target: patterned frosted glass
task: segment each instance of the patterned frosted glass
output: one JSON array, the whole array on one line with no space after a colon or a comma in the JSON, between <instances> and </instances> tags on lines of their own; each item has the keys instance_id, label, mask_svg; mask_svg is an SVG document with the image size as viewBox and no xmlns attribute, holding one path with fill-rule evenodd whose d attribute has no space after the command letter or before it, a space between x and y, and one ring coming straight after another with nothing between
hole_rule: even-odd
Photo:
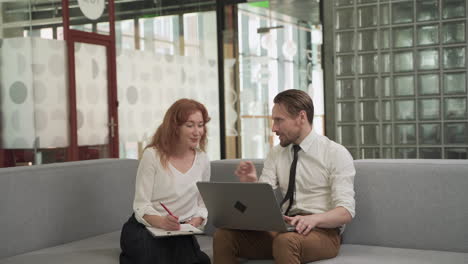
<instances>
[{"instance_id":1,"label":"patterned frosted glass","mask_svg":"<svg viewBox=\"0 0 468 264\"><path fill-rule=\"evenodd\" d=\"M360 102L360 120L363 121L378 121L380 116L379 111L379 105L378 101L368 101L364 102Z\"/></svg>"},{"instance_id":2,"label":"patterned frosted glass","mask_svg":"<svg viewBox=\"0 0 468 264\"><path fill-rule=\"evenodd\" d=\"M341 29L354 28L354 15L353 8L346 8L344 9L340 9L336 11L336 21L335 26L336 24L336 29Z\"/></svg>"},{"instance_id":3,"label":"patterned frosted glass","mask_svg":"<svg viewBox=\"0 0 468 264\"><path fill-rule=\"evenodd\" d=\"M413 28L411 27L406 27L402 28L394 28L393 31L393 47L397 48L408 47L414 46L413 45Z\"/></svg>"},{"instance_id":4,"label":"patterned frosted glass","mask_svg":"<svg viewBox=\"0 0 468 264\"><path fill-rule=\"evenodd\" d=\"M439 54L438 49L429 49L427 50L420 50L419 53L419 69L423 70L438 69L439 67Z\"/></svg>"},{"instance_id":5,"label":"patterned frosted glass","mask_svg":"<svg viewBox=\"0 0 468 264\"><path fill-rule=\"evenodd\" d=\"M338 110L338 121L345 122L351 122L356 121L355 116L354 103L352 102L346 102L344 103L339 103L337 104Z\"/></svg>"},{"instance_id":6,"label":"patterned frosted glass","mask_svg":"<svg viewBox=\"0 0 468 264\"><path fill-rule=\"evenodd\" d=\"M376 73L378 69L378 55L374 54L368 54L364 55L360 55L359 58L359 73L363 74L370 73Z\"/></svg>"},{"instance_id":7,"label":"patterned frosted glass","mask_svg":"<svg viewBox=\"0 0 468 264\"><path fill-rule=\"evenodd\" d=\"M348 55L346 56L338 56L337 61L337 74L340 75L354 75L354 71L355 67L354 64L354 56L352 55Z\"/></svg>"},{"instance_id":8,"label":"patterned frosted glass","mask_svg":"<svg viewBox=\"0 0 468 264\"><path fill-rule=\"evenodd\" d=\"M439 0L429 0L424 1L418 0L416 1L417 7L416 6L417 10L416 12L418 22L419 21L428 21L437 20L439 16Z\"/></svg>"},{"instance_id":9,"label":"patterned frosted glass","mask_svg":"<svg viewBox=\"0 0 468 264\"><path fill-rule=\"evenodd\" d=\"M390 159L393 158L392 151L392 149L390 148L383 148L382 151L382 158L386 159Z\"/></svg>"},{"instance_id":10,"label":"patterned frosted glass","mask_svg":"<svg viewBox=\"0 0 468 264\"><path fill-rule=\"evenodd\" d=\"M358 0L358 3L364 4L365 3L374 3L378 1L376 0Z\"/></svg>"},{"instance_id":11,"label":"patterned frosted glass","mask_svg":"<svg viewBox=\"0 0 468 264\"><path fill-rule=\"evenodd\" d=\"M354 79L345 79L341 80L338 80L337 83L337 97L341 99L347 99L354 98Z\"/></svg>"},{"instance_id":12,"label":"patterned frosted glass","mask_svg":"<svg viewBox=\"0 0 468 264\"><path fill-rule=\"evenodd\" d=\"M422 26L418 26L418 44L421 45L433 45L438 43L439 41L439 29L438 25L426 25Z\"/></svg>"},{"instance_id":13,"label":"patterned frosted glass","mask_svg":"<svg viewBox=\"0 0 468 264\"><path fill-rule=\"evenodd\" d=\"M376 26L377 24L378 17L374 15L377 13L377 6L373 5L375 6L369 6L361 7L357 9L358 17L358 26L361 27L367 27Z\"/></svg>"},{"instance_id":14,"label":"patterned frosted glass","mask_svg":"<svg viewBox=\"0 0 468 264\"><path fill-rule=\"evenodd\" d=\"M446 123L445 126L445 144L468 144L468 136L467 123Z\"/></svg>"},{"instance_id":15,"label":"patterned frosted glass","mask_svg":"<svg viewBox=\"0 0 468 264\"><path fill-rule=\"evenodd\" d=\"M467 155L468 149L466 148L446 148L446 152L445 158L448 159L467 159Z\"/></svg>"},{"instance_id":16,"label":"patterned frosted glass","mask_svg":"<svg viewBox=\"0 0 468 264\"><path fill-rule=\"evenodd\" d=\"M466 91L466 74L464 73L446 73L444 76L444 93L446 94L450 94L465 93Z\"/></svg>"},{"instance_id":17,"label":"patterned frosted glass","mask_svg":"<svg viewBox=\"0 0 468 264\"><path fill-rule=\"evenodd\" d=\"M352 31L350 32L342 32L337 34L336 47L336 51L339 52L346 52L353 51L354 49L354 32Z\"/></svg>"},{"instance_id":18,"label":"patterned frosted glass","mask_svg":"<svg viewBox=\"0 0 468 264\"><path fill-rule=\"evenodd\" d=\"M375 145L379 144L380 140L379 135L379 126L377 125L362 125L361 127L360 125L360 130L361 136L360 134L361 140L361 144L366 145Z\"/></svg>"},{"instance_id":19,"label":"patterned frosted glass","mask_svg":"<svg viewBox=\"0 0 468 264\"><path fill-rule=\"evenodd\" d=\"M463 119L467 118L466 98L446 98L445 101L445 118L448 119Z\"/></svg>"},{"instance_id":20,"label":"patterned frosted glass","mask_svg":"<svg viewBox=\"0 0 468 264\"><path fill-rule=\"evenodd\" d=\"M454 48L445 48L444 51L444 68L448 69L451 68L460 68L465 67L465 48L463 47L458 47Z\"/></svg>"},{"instance_id":21,"label":"patterned frosted glass","mask_svg":"<svg viewBox=\"0 0 468 264\"><path fill-rule=\"evenodd\" d=\"M354 2L354 0L335 0L334 3L335 1L335 6L341 6L352 5Z\"/></svg>"},{"instance_id":22,"label":"patterned frosted glass","mask_svg":"<svg viewBox=\"0 0 468 264\"><path fill-rule=\"evenodd\" d=\"M390 96L391 96L391 78L389 77L382 77L382 85L383 95L387 97Z\"/></svg>"},{"instance_id":23,"label":"patterned frosted glass","mask_svg":"<svg viewBox=\"0 0 468 264\"><path fill-rule=\"evenodd\" d=\"M416 149L414 148L396 148L395 151L395 158L400 159L411 159L416 158Z\"/></svg>"},{"instance_id":24,"label":"patterned frosted glass","mask_svg":"<svg viewBox=\"0 0 468 264\"><path fill-rule=\"evenodd\" d=\"M356 140L355 126L353 125L349 125L345 126L338 126L337 133L337 139L340 144L347 146L351 146L356 145L355 138Z\"/></svg>"},{"instance_id":25,"label":"patterned frosted glass","mask_svg":"<svg viewBox=\"0 0 468 264\"><path fill-rule=\"evenodd\" d=\"M465 0L442 0L442 4L443 8L442 12L443 16L444 19L462 17L466 16L465 15Z\"/></svg>"},{"instance_id":26,"label":"patterned frosted glass","mask_svg":"<svg viewBox=\"0 0 468 264\"><path fill-rule=\"evenodd\" d=\"M382 29L380 32L380 48L382 49L386 49L390 48L390 30L388 29Z\"/></svg>"},{"instance_id":27,"label":"patterned frosted glass","mask_svg":"<svg viewBox=\"0 0 468 264\"><path fill-rule=\"evenodd\" d=\"M420 124L419 129L419 140L421 144L430 144L434 145L441 144L441 125L439 124Z\"/></svg>"},{"instance_id":28,"label":"patterned frosted glass","mask_svg":"<svg viewBox=\"0 0 468 264\"><path fill-rule=\"evenodd\" d=\"M415 124L403 124L401 125L395 125L395 136L396 144L415 144L416 142Z\"/></svg>"},{"instance_id":29,"label":"patterned frosted glass","mask_svg":"<svg viewBox=\"0 0 468 264\"><path fill-rule=\"evenodd\" d=\"M361 50L373 50L377 49L378 43L378 32L375 30L365 30L367 31L362 31L358 32L358 49Z\"/></svg>"},{"instance_id":30,"label":"patterned frosted glass","mask_svg":"<svg viewBox=\"0 0 468 264\"><path fill-rule=\"evenodd\" d=\"M465 42L465 23L463 22L457 22L453 23L447 23L443 25L442 30L442 37L443 43L452 43Z\"/></svg>"},{"instance_id":31,"label":"patterned frosted glass","mask_svg":"<svg viewBox=\"0 0 468 264\"><path fill-rule=\"evenodd\" d=\"M420 75L419 78L419 84L418 82L419 89L419 93L420 95L424 95L439 94L439 75L437 74L429 74L425 75Z\"/></svg>"},{"instance_id":32,"label":"patterned frosted glass","mask_svg":"<svg viewBox=\"0 0 468 264\"><path fill-rule=\"evenodd\" d=\"M390 21L389 6L390 5L386 4L380 6L380 24L383 25L388 25Z\"/></svg>"},{"instance_id":33,"label":"patterned frosted glass","mask_svg":"<svg viewBox=\"0 0 468 264\"><path fill-rule=\"evenodd\" d=\"M438 99L424 99L419 101L419 118L425 120L440 119L440 100Z\"/></svg>"},{"instance_id":34,"label":"patterned frosted glass","mask_svg":"<svg viewBox=\"0 0 468 264\"><path fill-rule=\"evenodd\" d=\"M385 124L381 127L383 127L382 132L383 137L382 139L382 143L386 145L391 145L392 143L392 125L388 124Z\"/></svg>"},{"instance_id":35,"label":"patterned frosted glass","mask_svg":"<svg viewBox=\"0 0 468 264\"><path fill-rule=\"evenodd\" d=\"M441 159L442 157L442 149L440 148L421 148L419 151L419 158L428 159Z\"/></svg>"},{"instance_id":36,"label":"patterned frosted glass","mask_svg":"<svg viewBox=\"0 0 468 264\"><path fill-rule=\"evenodd\" d=\"M409 23L413 22L413 1L409 2L392 3L392 20L394 24L403 23Z\"/></svg>"},{"instance_id":37,"label":"patterned frosted glass","mask_svg":"<svg viewBox=\"0 0 468 264\"><path fill-rule=\"evenodd\" d=\"M415 104L413 100L396 100L395 103L395 116L396 120L414 120L415 118Z\"/></svg>"},{"instance_id":38,"label":"patterned frosted glass","mask_svg":"<svg viewBox=\"0 0 468 264\"><path fill-rule=\"evenodd\" d=\"M413 70L413 53L411 52L402 52L400 53L394 53L394 69L396 72L400 72L409 71Z\"/></svg>"},{"instance_id":39,"label":"patterned frosted glass","mask_svg":"<svg viewBox=\"0 0 468 264\"><path fill-rule=\"evenodd\" d=\"M392 117L391 101L382 101L382 116L383 120L387 121L391 121Z\"/></svg>"},{"instance_id":40,"label":"patterned frosted glass","mask_svg":"<svg viewBox=\"0 0 468 264\"><path fill-rule=\"evenodd\" d=\"M382 53L380 57L381 63L381 72L384 73L389 73L391 70L391 57L389 53Z\"/></svg>"},{"instance_id":41,"label":"patterned frosted glass","mask_svg":"<svg viewBox=\"0 0 468 264\"><path fill-rule=\"evenodd\" d=\"M380 149L378 148L361 148L361 159L375 159L380 158Z\"/></svg>"},{"instance_id":42,"label":"patterned frosted glass","mask_svg":"<svg viewBox=\"0 0 468 264\"><path fill-rule=\"evenodd\" d=\"M403 96L414 95L414 76L397 76L395 77L394 78L394 86L395 96Z\"/></svg>"},{"instance_id":43,"label":"patterned frosted glass","mask_svg":"<svg viewBox=\"0 0 468 264\"><path fill-rule=\"evenodd\" d=\"M359 84L360 96L362 98L373 98L378 97L379 93L379 88L378 79L375 77L372 77L368 78L363 78L359 80Z\"/></svg>"}]
</instances>

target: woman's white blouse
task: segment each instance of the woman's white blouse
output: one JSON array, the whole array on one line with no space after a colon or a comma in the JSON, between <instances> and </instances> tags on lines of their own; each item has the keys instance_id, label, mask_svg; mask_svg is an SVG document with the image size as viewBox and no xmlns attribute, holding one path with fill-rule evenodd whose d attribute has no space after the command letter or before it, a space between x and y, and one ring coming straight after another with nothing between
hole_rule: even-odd
<instances>
[{"instance_id":1,"label":"woman's white blouse","mask_svg":"<svg viewBox=\"0 0 468 264\"><path fill-rule=\"evenodd\" d=\"M209 181L210 177L210 163L207 154L197 149L195 158L191 168L186 173L182 173L169 163L167 169L163 167L160 161L159 153L153 148L145 149L137 171L133 208L137 221L147 226L151 226L143 218L144 215L155 215L164 216L168 214L160 204L161 201L174 215L179 216L179 221L186 221L194 217L200 217L204 218L206 223L208 213L196 185L196 181Z\"/></svg>"}]
</instances>

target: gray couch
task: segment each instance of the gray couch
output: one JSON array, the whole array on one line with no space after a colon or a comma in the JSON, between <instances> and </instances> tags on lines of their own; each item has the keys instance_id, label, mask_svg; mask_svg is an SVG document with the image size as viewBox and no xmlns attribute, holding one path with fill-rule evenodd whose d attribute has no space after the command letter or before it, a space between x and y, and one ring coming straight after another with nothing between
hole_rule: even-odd
<instances>
[{"instance_id":1,"label":"gray couch","mask_svg":"<svg viewBox=\"0 0 468 264\"><path fill-rule=\"evenodd\" d=\"M38 166L34 167L0 169L0 264L25 263L45 264L64 263L79 263L118 264L120 228L130 214L137 160L114 160L110 159ZM315 263L442 263L447 264L468 263L468 229L463 226L468 218L468 161L434 160L355 160L357 173L355 181L357 217L346 228L339 257ZM212 161L212 181L236 181L233 171L239 160ZM206 229L207 235L198 237L203 250L212 256L211 235L214 229L209 220ZM250 260L243 263L273 263L272 260ZM261 171L262 161L256 160L257 171Z\"/></svg>"}]
</instances>

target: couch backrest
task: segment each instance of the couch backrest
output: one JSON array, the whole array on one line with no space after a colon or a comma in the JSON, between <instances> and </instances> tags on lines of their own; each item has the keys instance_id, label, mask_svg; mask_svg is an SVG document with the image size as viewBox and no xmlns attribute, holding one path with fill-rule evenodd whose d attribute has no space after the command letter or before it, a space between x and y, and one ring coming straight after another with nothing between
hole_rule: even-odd
<instances>
[{"instance_id":1,"label":"couch backrest","mask_svg":"<svg viewBox=\"0 0 468 264\"><path fill-rule=\"evenodd\" d=\"M67 242L113 231L119 230L130 215L133 201L135 176L138 160L108 159L72 162L26 167L4 168L0 169L0 259L6 257Z\"/></svg>"},{"instance_id":2,"label":"couch backrest","mask_svg":"<svg viewBox=\"0 0 468 264\"><path fill-rule=\"evenodd\" d=\"M344 236L344 243L375 245L381 246L468 252L468 230L466 226L468 218L468 160L356 160L355 165L357 171L355 180L356 200L356 218L347 227Z\"/></svg>"},{"instance_id":3,"label":"couch backrest","mask_svg":"<svg viewBox=\"0 0 468 264\"><path fill-rule=\"evenodd\" d=\"M356 201L356 218L346 227L343 239L344 243L421 249L444 250L462 252L468 252L468 228L465 227L468 216L468 161L440 160L359 160L355 161L356 173L355 181ZM211 181L237 181L233 172L239 160L212 161ZM261 160L255 160L257 171L260 175L263 164ZM208 220L207 232L212 233L214 229Z\"/></svg>"}]
</instances>

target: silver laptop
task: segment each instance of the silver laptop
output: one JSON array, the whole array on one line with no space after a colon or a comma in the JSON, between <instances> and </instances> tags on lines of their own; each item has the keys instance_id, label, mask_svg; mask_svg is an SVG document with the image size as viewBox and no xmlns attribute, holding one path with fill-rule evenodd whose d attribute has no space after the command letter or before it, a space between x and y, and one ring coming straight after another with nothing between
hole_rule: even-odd
<instances>
[{"instance_id":1,"label":"silver laptop","mask_svg":"<svg viewBox=\"0 0 468 264\"><path fill-rule=\"evenodd\" d=\"M294 226L288 225L284 220L282 214L271 185L264 183L245 183L223 182L197 182L197 186L208 210L209 217L215 227L220 228L247 230L270 231L277 231L281 232L294 231Z\"/></svg>"}]
</instances>

